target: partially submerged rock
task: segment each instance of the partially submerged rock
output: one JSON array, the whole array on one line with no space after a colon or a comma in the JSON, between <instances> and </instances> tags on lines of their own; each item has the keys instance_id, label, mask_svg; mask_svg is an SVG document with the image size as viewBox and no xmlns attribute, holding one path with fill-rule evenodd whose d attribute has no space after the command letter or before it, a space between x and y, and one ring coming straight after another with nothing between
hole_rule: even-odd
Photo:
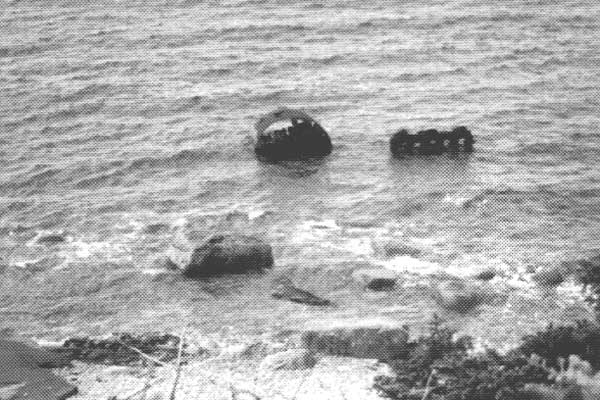
<instances>
[{"instance_id":1,"label":"partially submerged rock","mask_svg":"<svg viewBox=\"0 0 600 400\"><path fill-rule=\"evenodd\" d=\"M448 310L460 313L466 313L485 303L489 303L496 299L497 293L493 291L491 285L480 282L471 282L458 279L440 283L436 287L435 297L442 307Z\"/></svg>"},{"instance_id":2,"label":"partially submerged rock","mask_svg":"<svg viewBox=\"0 0 600 400\"><path fill-rule=\"evenodd\" d=\"M392 360L398 358L405 353L409 335L405 327L379 321L362 320L354 322L334 321L323 321L318 325L309 328L302 333L301 340L304 347L312 351L330 355L383 360Z\"/></svg>"},{"instance_id":3,"label":"partially submerged rock","mask_svg":"<svg viewBox=\"0 0 600 400\"><path fill-rule=\"evenodd\" d=\"M441 154L445 152L472 152L474 140L472 133L466 128L462 126L454 128L452 131L439 131L435 129L424 130L413 134L404 129L397 132L393 135L390 141L390 150L393 155L397 157L409 154L415 154L426 155Z\"/></svg>"},{"instance_id":4,"label":"partially submerged rock","mask_svg":"<svg viewBox=\"0 0 600 400\"><path fill-rule=\"evenodd\" d=\"M42 349L12 340L0 339L0 398L14 400L63 400L77 393L77 388L62 378L55 375L45 368L62 367L69 364L69 360L63 356L50 353Z\"/></svg>"},{"instance_id":5,"label":"partially submerged rock","mask_svg":"<svg viewBox=\"0 0 600 400\"><path fill-rule=\"evenodd\" d=\"M316 365L318 360L312 352L306 349L291 349L289 350L272 354L266 357L261 364L261 368L276 370L295 370L308 369L312 368Z\"/></svg>"},{"instance_id":6,"label":"partially submerged rock","mask_svg":"<svg viewBox=\"0 0 600 400\"><path fill-rule=\"evenodd\" d=\"M354 271L352 274L353 279L367 288L373 290L383 290L390 289L394 287L398 278L396 272L383 268L366 268Z\"/></svg>"},{"instance_id":7,"label":"partially submerged rock","mask_svg":"<svg viewBox=\"0 0 600 400\"><path fill-rule=\"evenodd\" d=\"M186 277L205 277L224 274L228 274L244 273L250 271L256 271L272 267L274 263L271 246L259 239L251 236L239 235L215 235L202 245L194 250L192 254L189 262L185 267L183 272Z\"/></svg>"},{"instance_id":8,"label":"partially submerged rock","mask_svg":"<svg viewBox=\"0 0 600 400\"><path fill-rule=\"evenodd\" d=\"M290 279L284 278L279 278L275 284L273 289L272 296L277 299L287 300L292 302L316 306L328 306L332 304L329 300L322 298L302 289L295 287Z\"/></svg>"},{"instance_id":9,"label":"partially submerged rock","mask_svg":"<svg viewBox=\"0 0 600 400\"><path fill-rule=\"evenodd\" d=\"M303 111L282 107L264 116L256 123L257 139L255 150L257 155L269 161L302 160L314 158L321 158L330 154L332 150L332 144L328 134L313 118ZM285 128L273 130L268 130L272 125L281 121L290 121L291 125Z\"/></svg>"}]
</instances>

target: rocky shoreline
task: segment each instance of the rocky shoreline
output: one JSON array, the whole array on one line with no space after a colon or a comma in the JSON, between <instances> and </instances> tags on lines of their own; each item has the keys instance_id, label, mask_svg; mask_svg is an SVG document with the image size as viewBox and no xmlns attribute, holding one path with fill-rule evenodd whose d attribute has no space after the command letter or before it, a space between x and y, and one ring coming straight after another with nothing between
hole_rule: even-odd
<instances>
[{"instance_id":1,"label":"rocky shoreline","mask_svg":"<svg viewBox=\"0 0 600 400\"><path fill-rule=\"evenodd\" d=\"M45 392L26 396L19 389L40 384L40 379L13 385L1 382L0 399L87 400L166 399L363 399L444 400L531 399L550 400L597 399L600 394L600 374L596 374L600 352L600 325L590 322L571 327L549 327L543 332L524 338L520 346L507 354L501 354L492 349L474 350L470 337L458 337L437 318L432 321L430 334L411 340L408 327L373 321L323 321L303 331L284 331L258 337L227 336L207 337L191 332L176 334L115 334L102 338L72 338L60 343L46 343L41 347L21 344L8 347L19 353L18 361L31 360L29 377L38 377L41 370L53 379L43 379ZM8 348L0 346L0 353ZM29 378L22 374L20 380Z\"/></svg>"},{"instance_id":2,"label":"rocky shoreline","mask_svg":"<svg viewBox=\"0 0 600 400\"><path fill-rule=\"evenodd\" d=\"M461 338L435 320L434 329L424 336L414 337L401 321L377 318L344 319L321 318L301 329L279 330L260 336L223 334L210 337L191 330L181 333L118 333L103 337L72 337L62 342L36 347L12 340L0 342L3 358L13 361L4 365L0 377L0 399L88 399L117 400L132 399L243 398L266 399L338 398L375 399L384 396L398 399L483 400L504 393L502 399L591 399L599 393L594 353L589 352L590 343L600 343L600 328L595 322L577 326L573 332L551 328L532 338L525 338L518 350L507 356L486 348L475 349L471 338ZM234 274L257 273L274 265L271 246L258 238L241 235L220 234L208 238L189 254L169 255L162 258L163 269L179 271L184 279L195 280ZM471 279L448 279L440 281L435 288L435 299L441 307L456 314L467 313L483 304L504 301L493 288L494 270L476 272ZM539 272L538 285L555 285L573 276L589 289L591 302L596 309L600 284L597 274L600 256L563 263ZM277 300L301 304L307 307L336 307L335 302L310 292L284 274L273 280L271 296ZM373 293L392 291L401 275L384 268L355 268L349 276L362 290ZM418 250L403 245L387 243L383 249L392 255L413 254ZM480 380L480 386L472 387L473 379ZM16 375L7 371L22 371Z\"/></svg>"}]
</instances>

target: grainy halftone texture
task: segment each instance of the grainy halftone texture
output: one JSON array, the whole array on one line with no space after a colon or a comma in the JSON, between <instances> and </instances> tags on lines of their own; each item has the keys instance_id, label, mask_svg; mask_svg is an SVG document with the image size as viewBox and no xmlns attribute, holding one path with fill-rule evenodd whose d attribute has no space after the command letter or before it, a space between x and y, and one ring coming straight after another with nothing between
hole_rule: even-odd
<instances>
[{"instance_id":1,"label":"grainy halftone texture","mask_svg":"<svg viewBox=\"0 0 600 400\"><path fill-rule=\"evenodd\" d=\"M435 312L463 333L504 348L551 322L562 323L589 316L579 287L552 270L562 262L597 254L600 225L599 135L600 119L600 7L595 0L536 1L486 0L383 1L167 0L1 0L0 11L0 334L50 339L117 332L179 331L186 326L191 336L248 337L302 327L315 321L375 321L410 326L414 336L422 332ZM260 116L281 106L305 109L331 136L333 153L320 161L273 164L257 161L253 151L254 125ZM275 266L265 273L190 280L174 269L213 234L255 235L272 246ZM391 157L388 141L397 130L450 129L459 126L470 128L476 140L473 154ZM336 306L313 307L271 297L280 278ZM354 277L357 270L386 269L396 272L397 281L375 292Z\"/></svg>"}]
</instances>

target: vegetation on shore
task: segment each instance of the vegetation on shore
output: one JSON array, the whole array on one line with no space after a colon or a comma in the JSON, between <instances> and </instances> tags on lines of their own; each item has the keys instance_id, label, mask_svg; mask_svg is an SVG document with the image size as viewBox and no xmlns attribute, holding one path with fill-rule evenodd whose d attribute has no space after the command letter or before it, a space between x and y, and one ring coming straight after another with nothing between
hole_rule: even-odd
<instances>
[{"instance_id":1,"label":"vegetation on shore","mask_svg":"<svg viewBox=\"0 0 600 400\"><path fill-rule=\"evenodd\" d=\"M592 257L561 265L561 274L574 276L590 293L588 300L597 313L597 321L582 320L567 326L555 326L551 324L545 329L522 339L520 345L507 354L501 355L491 349L477 354L472 352L472 340L469 336L456 338L456 332L444 326L438 317L434 315L429 334L411 343L404 357L391 363L395 376L376 376L374 387L383 395L397 400L522 400L549 399L572 400L600 398L600 379L596 379L592 372L600 369L600 292L600 256Z\"/></svg>"}]
</instances>

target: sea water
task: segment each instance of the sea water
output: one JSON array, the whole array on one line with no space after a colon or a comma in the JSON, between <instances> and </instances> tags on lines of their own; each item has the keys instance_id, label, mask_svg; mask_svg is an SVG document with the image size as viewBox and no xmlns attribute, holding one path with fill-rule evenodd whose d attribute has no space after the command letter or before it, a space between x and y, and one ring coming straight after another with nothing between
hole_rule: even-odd
<instances>
[{"instance_id":1,"label":"sea water","mask_svg":"<svg viewBox=\"0 0 600 400\"><path fill-rule=\"evenodd\" d=\"M262 0L89 1L3 0L0 9L0 330L47 337L129 330L173 330L188 325L207 332L229 328L251 333L293 327L317 318L386 318L421 327L436 312L466 332L503 344L548 323L572 320L586 313L579 288L570 280L550 292L537 287L530 277L537 269L598 252L600 224L600 7L595 0L290 1ZM213 233L225 231L258 234L273 245L276 267L267 274L192 282L162 270L152 261L175 247L187 251ZM260 115L281 105L304 108L332 135L334 153L322 162L275 165L258 163L252 151L253 125ZM447 129L461 125L469 127L477 138L473 155L390 158L388 140L396 129ZM449 276L467 278L484 267L499 271L494 285L505 297L464 315L444 313L432 296L436 282ZM295 284L335 300L336 308L317 309L270 299L270 282L277 273L290 276ZM395 291L375 294L354 288L347 272L359 266L391 268L402 276ZM381 247L393 240L420 250L419 256L387 256ZM65 243L39 246L37 238L50 232L64 235Z\"/></svg>"}]
</instances>

